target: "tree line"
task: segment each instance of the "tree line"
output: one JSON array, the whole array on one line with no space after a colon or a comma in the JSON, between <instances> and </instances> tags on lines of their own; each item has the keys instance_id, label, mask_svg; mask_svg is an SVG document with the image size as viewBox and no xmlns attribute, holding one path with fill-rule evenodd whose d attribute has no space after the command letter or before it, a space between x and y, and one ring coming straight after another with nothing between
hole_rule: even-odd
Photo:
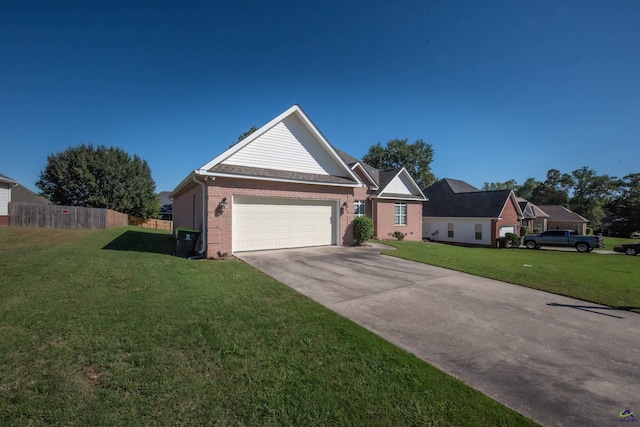
<instances>
[{"instance_id":1,"label":"tree line","mask_svg":"<svg viewBox=\"0 0 640 427\"><path fill-rule=\"evenodd\" d=\"M564 173L557 169L549 169L545 181L539 181L534 178L528 178L521 186L514 179L503 182L485 182L482 190L488 190L511 189L519 196L537 205L562 205L588 219L595 231L599 231L604 218L612 218L611 224L608 228L611 234L627 237L632 233L640 230L640 173L632 173L621 178L607 175L599 175L594 169L584 166L569 173Z\"/></svg>"}]
</instances>

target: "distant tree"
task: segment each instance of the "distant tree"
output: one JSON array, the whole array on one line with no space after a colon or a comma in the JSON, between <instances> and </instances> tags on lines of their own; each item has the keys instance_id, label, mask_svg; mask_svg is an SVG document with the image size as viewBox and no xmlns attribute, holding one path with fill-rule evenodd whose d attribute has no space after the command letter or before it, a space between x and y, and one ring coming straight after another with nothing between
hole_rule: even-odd
<instances>
[{"instance_id":1,"label":"distant tree","mask_svg":"<svg viewBox=\"0 0 640 427\"><path fill-rule=\"evenodd\" d=\"M236 142L235 142L228 147L230 148L234 146L249 136L253 133L259 129L254 125L248 130L242 134L238 136Z\"/></svg>"},{"instance_id":2,"label":"distant tree","mask_svg":"<svg viewBox=\"0 0 640 427\"><path fill-rule=\"evenodd\" d=\"M569 203L569 208L575 212L583 216L589 220L592 227L598 228L606 214L605 206L611 198L616 182L616 178L611 178L607 175L598 176L594 170L585 166L572 172L572 176L574 181L573 194Z\"/></svg>"},{"instance_id":3,"label":"distant tree","mask_svg":"<svg viewBox=\"0 0 640 427\"><path fill-rule=\"evenodd\" d=\"M547 173L547 179L543 182L536 186L532 193L531 202L538 205L560 205L567 206L569 202L569 192L574 184L574 181L571 175L562 173L556 169L550 169Z\"/></svg>"},{"instance_id":4,"label":"distant tree","mask_svg":"<svg viewBox=\"0 0 640 427\"><path fill-rule=\"evenodd\" d=\"M54 204L111 209L141 218L150 218L158 215L158 198L155 192L155 186L148 163L136 155L132 157L120 148L88 145L83 144L48 156L47 163L36 184L44 196L49 198Z\"/></svg>"},{"instance_id":5,"label":"distant tree","mask_svg":"<svg viewBox=\"0 0 640 427\"><path fill-rule=\"evenodd\" d=\"M385 170L404 166L422 190L435 182L435 177L431 171L431 164L433 160L434 151L431 145L426 143L420 139L416 140L413 144L408 143L408 139L395 139L389 141L384 148L381 143L371 146L368 152L363 158L364 162L378 169Z\"/></svg>"},{"instance_id":6,"label":"distant tree","mask_svg":"<svg viewBox=\"0 0 640 427\"><path fill-rule=\"evenodd\" d=\"M518 188L518 184L515 180L511 179L502 183L498 182L485 182L482 188L483 191L491 191L509 189L514 191Z\"/></svg>"},{"instance_id":7,"label":"distant tree","mask_svg":"<svg viewBox=\"0 0 640 427\"><path fill-rule=\"evenodd\" d=\"M640 231L640 173L634 173L628 175L623 178L616 181L616 186L617 192L613 199L608 205L609 210L617 216L618 220L612 228L613 233L626 237L636 231Z\"/></svg>"},{"instance_id":8,"label":"distant tree","mask_svg":"<svg viewBox=\"0 0 640 427\"><path fill-rule=\"evenodd\" d=\"M521 185L518 186L515 191L517 196L527 200L531 200L533 196L533 192L537 186L542 184L534 178L530 177Z\"/></svg>"}]
</instances>

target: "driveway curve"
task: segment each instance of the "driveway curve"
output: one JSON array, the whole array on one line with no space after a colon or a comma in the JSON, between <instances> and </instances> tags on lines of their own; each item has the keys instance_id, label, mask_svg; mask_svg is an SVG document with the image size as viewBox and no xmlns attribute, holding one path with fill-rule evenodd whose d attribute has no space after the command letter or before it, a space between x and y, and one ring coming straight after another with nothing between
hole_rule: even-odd
<instances>
[{"instance_id":1,"label":"driveway curve","mask_svg":"<svg viewBox=\"0 0 640 427\"><path fill-rule=\"evenodd\" d=\"M343 316L350 319L509 407L544 425L553 426L586 425L620 425L620 411L633 409L640 420L640 315L536 290L380 254L387 246L374 244L368 247L323 247L242 253L239 258Z\"/></svg>"}]
</instances>

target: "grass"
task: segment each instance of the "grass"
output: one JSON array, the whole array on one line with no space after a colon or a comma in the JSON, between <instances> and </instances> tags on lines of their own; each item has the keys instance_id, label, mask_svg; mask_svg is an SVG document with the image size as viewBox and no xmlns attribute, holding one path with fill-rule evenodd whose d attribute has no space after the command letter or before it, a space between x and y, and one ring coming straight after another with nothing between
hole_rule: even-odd
<instances>
[{"instance_id":1,"label":"grass","mask_svg":"<svg viewBox=\"0 0 640 427\"><path fill-rule=\"evenodd\" d=\"M46 425L382 425L533 425L532 422L440 371L239 261L193 261L172 257L174 245L171 235L129 227L103 231L0 228L0 426Z\"/></svg>"},{"instance_id":2,"label":"grass","mask_svg":"<svg viewBox=\"0 0 640 427\"><path fill-rule=\"evenodd\" d=\"M405 241L399 242L384 242L398 249L384 252L389 255L421 262L554 293L630 311L640 312L640 257L586 253L551 251L546 250L471 248L435 243L409 242ZM606 239L605 243L610 250L613 246L612 239Z\"/></svg>"}]
</instances>

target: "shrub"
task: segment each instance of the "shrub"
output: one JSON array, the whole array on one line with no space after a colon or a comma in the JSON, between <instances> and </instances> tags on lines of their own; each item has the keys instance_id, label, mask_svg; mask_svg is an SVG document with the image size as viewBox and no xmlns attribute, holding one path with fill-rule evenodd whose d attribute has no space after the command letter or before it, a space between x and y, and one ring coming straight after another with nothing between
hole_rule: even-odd
<instances>
[{"instance_id":1,"label":"shrub","mask_svg":"<svg viewBox=\"0 0 640 427\"><path fill-rule=\"evenodd\" d=\"M524 236L531 233L531 228L527 226L521 226L520 231L520 236Z\"/></svg>"},{"instance_id":2,"label":"shrub","mask_svg":"<svg viewBox=\"0 0 640 427\"><path fill-rule=\"evenodd\" d=\"M356 217L354 220L354 243L359 246L366 242L372 237L373 233L373 221L371 218L364 216L360 217Z\"/></svg>"},{"instance_id":3,"label":"shrub","mask_svg":"<svg viewBox=\"0 0 640 427\"><path fill-rule=\"evenodd\" d=\"M637 232L633 232L630 237L634 239L640 238L640 231L635 231Z\"/></svg>"},{"instance_id":4,"label":"shrub","mask_svg":"<svg viewBox=\"0 0 640 427\"><path fill-rule=\"evenodd\" d=\"M403 240L405 236L405 234L399 231L395 231L393 234L394 237L399 241Z\"/></svg>"},{"instance_id":5,"label":"shrub","mask_svg":"<svg viewBox=\"0 0 640 427\"><path fill-rule=\"evenodd\" d=\"M510 248L516 248L520 246L521 242L521 237L513 233L506 233L505 236L506 242L506 246Z\"/></svg>"},{"instance_id":6,"label":"shrub","mask_svg":"<svg viewBox=\"0 0 640 427\"><path fill-rule=\"evenodd\" d=\"M586 230L586 234L589 235L593 235L593 230L594 232L593 228L587 228Z\"/></svg>"}]
</instances>

